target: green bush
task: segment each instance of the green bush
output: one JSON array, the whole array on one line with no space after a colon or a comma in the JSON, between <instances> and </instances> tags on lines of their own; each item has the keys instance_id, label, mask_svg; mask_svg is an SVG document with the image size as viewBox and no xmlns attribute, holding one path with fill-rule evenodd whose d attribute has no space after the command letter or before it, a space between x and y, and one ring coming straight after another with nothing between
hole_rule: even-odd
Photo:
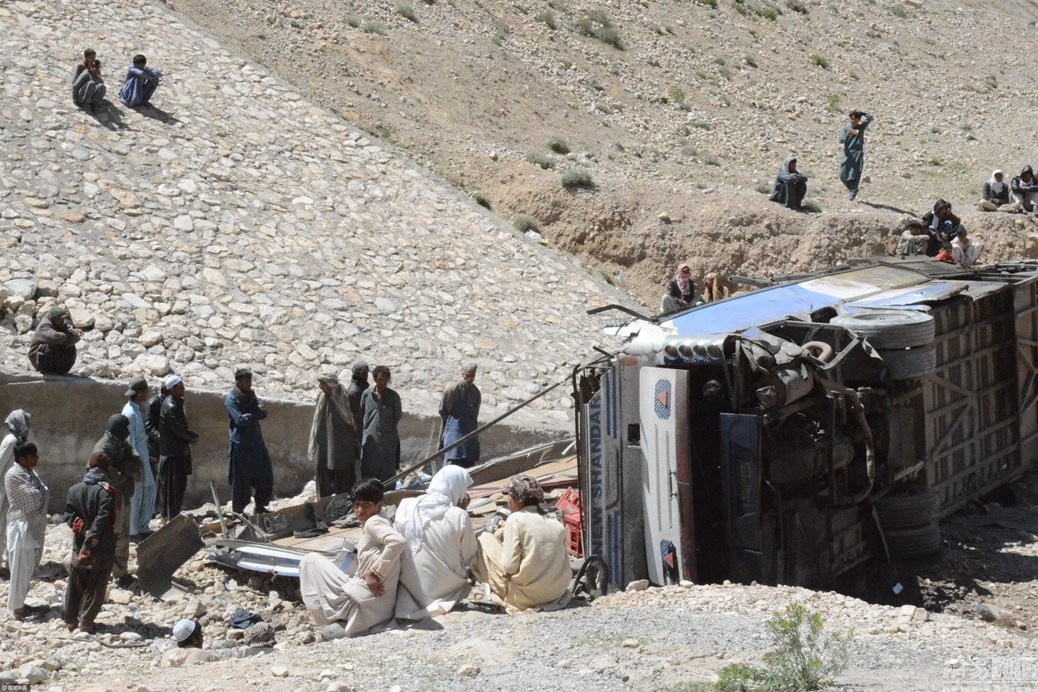
<instances>
[{"instance_id":1,"label":"green bush","mask_svg":"<svg viewBox=\"0 0 1038 692\"><path fill-rule=\"evenodd\" d=\"M557 30L557 23L554 14L550 11L545 11L535 16L535 20L544 23L550 30Z\"/></svg>"},{"instance_id":2,"label":"green bush","mask_svg":"<svg viewBox=\"0 0 1038 692\"><path fill-rule=\"evenodd\" d=\"M912 16L908 9L903 5L897 4L891 10L892 14L900 18L906 19Z\"/></svg>"},{"instance_id":3,"label":"green bush","mask_svg":"<svg viewBox=\"0 0 1038 692\"><path fill-rule=\"evenodd\" d=\"M717 9L718 5L718 0L702 0L703 4L713 9Z\"/></svg>"},{"instance_id":4,"label":"green bush","mask_svg":"<svg viewBox=\"0 0 1038 692\"><path fill-rule=\"evenodd\" d=\"M811 63L824 69L829 69L830 64L828 59L821 55L815 54L810 55L810 61Z\"/></svg>"},{"instance_id":5,"label":"green bush","mask_svg":"<svg viewBox=\"0 0 1038 692\"><path fill-rule=\"evenodd\" d=\"M755 58L751 55L747 55L744 59L746 65L753 68L757 68L758 64Z\"/></svg>"},{"instance_id":6,"label":"green bush","mask_svg":"<svg viewBox=\"0 0 1038 692\"><path fill-rule=\"evenodd\" d=\"M597 38L601 41L621 51L625 49L625 48L618 30L614 27L603 27L598 33Z\"/></svg>"},{"instance_id":7,"label":"green bush","mask_svg":"<svg viewBox=\"0 0 1038 692\"><path fill-rule=\"evenodd\" d=\"M486 195L481 192L477 191L472 194L472 199L479 205L489 210L493 209L490 199Z\"/></svg>"},{"instance_id":8,"label":"green bush","mask_svg":"<svg viewBox=\"0 0 1038 692\"><path fill-rule=\"evenodd\" d=\"M387 31L387 28L385 24L379 21L368 21L363 25L362 29L364 32L379 35L385 35Z\"/></svg>"},{"instance_id":9,"label":"green bush","mask_svg":"<svg viewBox=\"0 0 1038 692\"><path fill-rule=\"evenodd\" d=\"M412 5L405 3L399 3L396 8L397 13L412 22L417 22L418 20Z\"/></svg>"},{"instance_id":10,"label":"green bush","mask_svg":"<svg viewBox=\"0 0 1038 692\"><path fill-rule=\"evenodd\" d=\"M525 233L529 231L538 231L540 227L540 222L536 219L527 215L521 214L516 216L513 222L514 227L519 231Z\"/></svg>"},{"instance_id":11,"label":"green bush","mask_svg":"<svg viewBox=\"0 0 1038 692\"><path fill-rule=\"evenodd\" d=\"M547 170L554 167L554 162L550 157L540 152L532 151L527 153L526 158L527 161L536 165L543 169Z\"/></svg>"},{"instance_id":12,"label":"green bush","mask_svg":"<svg viewBox=\"0 0 1038 692\"><path fill-rule=\"evenodd\" d=\"M770 7L764 7L757 10L757 14L771 21L776 21L780 13L776 8Z\"/></svg>"},{"instance_id":13,"label":"green bush","mask_svg":"<svg viewBox=\"0 0 1038 692\"><path fill-rule=\"evenodd\" d=\"M359 28L362 22L361 17L355 14L348 14L345 20L347 24L352 28Z\"/></svg>"},{"instance_id":14,"label":"green bush","mask_svg":"<svg viewBox=\"0 0 1038 692\"><path fill-rule=\"evenodd\" d=\"M686 102L687 94L685 90L677 86L671 86L668 92L668 97L670 101L682 109L686 109Z\"/></svg>"},{"instance_id":15,"label":"green bush","mask_svg":"<svg viewBox=\"0 0 1038 692\"><path fill-rule=\"evenodd\" d=\"M771 639L773 650L764 655L764 668L757 668L741 664L728 665L721 670L714 689L726 692L761 690L775 690L808 691L825 689L832 685L833 679L845 669L848 659L848 646L853 636L852 632L824 635L821 614L809 613L802 604L790 604L781 612L775 613L765 624Z\"/></svg>"},{"instance_id":16,"label":"green bush","mask_svg":"<svg viewBox=\"0 0 1038 692\"><path fill-rule=\"evenodd\" d=\"M548 141L547 145L550 150L561 155L569 154L570 149L566 141L562 138L557 136L553 136Z\"/></svg>"},{"instance_id":17,"label":"green bush","mask_svg":"<svg viewBox=\"0 0 1038 692\"><path fill-rule=\"evenodd\" d=\"M590 189L594 187L593 179L591 175L588 171L581 169L572 169L561 174L560 179L562 186L567 189L577 189L579 188Z\"/></svg>"}]
</instances>

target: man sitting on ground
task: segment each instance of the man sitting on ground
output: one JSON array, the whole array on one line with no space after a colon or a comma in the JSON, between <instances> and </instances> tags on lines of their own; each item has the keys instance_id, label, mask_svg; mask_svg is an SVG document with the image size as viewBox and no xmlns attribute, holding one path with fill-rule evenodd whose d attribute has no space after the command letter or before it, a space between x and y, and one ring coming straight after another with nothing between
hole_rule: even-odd
<instances>
[{"instance_id":1,"label":"man sitting on ground","mask_svg":"<svg viewBox=\"0 0 1038 692\"><path fill-rule=\"evenodd\" d=\"M895 255L903 257L910 255L920 255L924 254L927 244L931 236L927 227L921 220L911 219L905 222L905 228L900 237L896 246Z\"/></svg>"},{"instance_id":2,"label":"man sitting on ground","mask_svg":"<svg viewBox=\"0 0 1038 692\"><path fill-rule=\"evenodd\" d=\"M995 169L989 179L983 186L983 198L977 205L977 209L981 211L1013 211L1015 206L1011 201L1009 185L1004 180L1004 174L1002 170Z\"/></svg>"},{"instance_id":3,"label":"man sitting on ground","mask_svg":"<svg viewBox=\"0 0 1038 692\"><path fill-rule=\"evenodd\" d=\"M356 577L350 577L336 564L322 555L311 553L304 556L299 565L300 590L303 603L311 612L317 625L322 627L321 636L327 640L356 635L393 618L402 554L405 549L405 540L381 514L384 489L379 479L369 478L357 483L353 488L354 512L364 527L357 547Z\"/></svg>"},{"instance_id":4,"label":"man sitting on ground","mask_svg":"<svg viewBox=\"0 0 1038 692\"><path fill-rule=\"evenodd\" d=\"M485 533L478 538L480 554L474 566L474 573L478 579L488 585L495 596L506 605L520 610L542 606L564 606L569 597L568 587L572 576L565 544L565 529L561 523L544 515L540 507L544 494L538 482L529 476L520 475L512 478L505 492L511 513L505 521L504 526L493 534Z\"/></svg>"},{"instance_id":5,"label":"man sitting on ground","mask_svg":"<svg viewBox=\"0 0 1038 692\"><path fill-rule=\"evenodd\" d=\"M1017 202L1019 202L1025 212L1033 212L1038 211L1038 181L1035 177L1031 166L1027 165L1022 170L1020 174L1012 180L1011 187L1014 196Z\"/></svg>"},{"instance_id":6,"label":"man sitting on ground","mask_svg":"<svg viewBox=\"0 0 1038 692\"><path fill-rule=\"evenodd\" d=\"M106 93L106 86L101 75L101 64L100 60L94 60L93 64L81 72L76 78L73 85L73 100L75 105L93 112L103 107Z\"/></svg>"},{"instance_id":7,"label":"man sitting on ground","mask_svg":"<svg viewBox=\"0 0 1038 692\"><path fill-rule=\"evenodd\" d=\"M806 194L808 177L797 171L797 157L789 157L784 161L777 174L773 189L769 199L793 210L802 210L802 203Z\"/></svg>"},{"instance_id":8,"label":"man sitting on ground","mask_svg":"<svg viewBox=\"0 0 1038 692\"><path fill-rule=\"evenodd\" d=\"M444 467L433 477L425 495L402 500L397 509L394 528L403 535L407 545L403 558L396 608L396 618L416 620L449 612L456 602L468 594L467 571L477 553L477 545L470 519L465 509L469 503L466 489L474 483L466 468L452 464Z\"/></svg>"},{"instance_id":9,"label":"man sitting on ground","mask_svg":"<svg viewBox=\"0 0 1038 692\"><path fill-rule=\"evenodd\" d=\"M982 243L971 241L968 237L965 227L960 227L958 232L952 242L952 253L956 262L965 268L970 269L975 266L983 247Z\"/></svg>"},{"instance_id":10,"label":"man sitting on ground","mask_svg":"<svg viewBox=\"0 0 1038 692\"><path fill-rule=\"evenodd\" d=\"M220 658L215 652L203 649L203 633L201 624L197 620L187 619L181 619L175 623L172 629L173 636L177 643L177 647L165 651L159 663L160 667L182 667L211 661Z\"/></svg>"},{"instance_id":11,"label":"man sitting on ground","mask_svg":"<svg viewBox=\"0 0 1038 692\"><path fill-rule=\"evenodd\" d=\"M961 219L952 213L952 204L940 198L934 205L932 212L928 212L923 216L922 221L928 229L930 236L925 253L928 256L933 257L940 253L945 243L949 243L961 226Z\"/></svg>"},{"instance_id":12,"label":"man sitting on ground","mask_svg":"<svg viewBox=\"0 0 1038 692\"><path fill-rule=\"evenodd\" d=\"M150 100L159 84L161 73L146 66L146 56L139 54L133 58L133 63L128 69L125 81L119 92L119 99L125 105L131 107L146 106L150 105Z\"/></svg>"}]
</instances>

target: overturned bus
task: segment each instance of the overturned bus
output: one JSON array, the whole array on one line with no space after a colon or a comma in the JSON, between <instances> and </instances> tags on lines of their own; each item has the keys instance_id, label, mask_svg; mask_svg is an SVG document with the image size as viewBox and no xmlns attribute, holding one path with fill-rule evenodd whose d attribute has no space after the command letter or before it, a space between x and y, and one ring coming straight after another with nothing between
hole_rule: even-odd
<instances>
[{"instance_id":1,"label":"overturned bus","mask_svg":"<svg viewBox=\"0 0 1038 692\"><path fill-rule=\"evenodd\" d=\"M1038 300L1038 264L1000 264L970 271L926 258L891 258L785 282L653 320L637 319L616 330L625 346L575 369L574 381L585 553L601 555L614 587L645 577L656 583L737 581L818 587L861 572L862 564L930 554L940 548L939 518L1022 474L1038 453Z\"/></svg>"}]
</instances>

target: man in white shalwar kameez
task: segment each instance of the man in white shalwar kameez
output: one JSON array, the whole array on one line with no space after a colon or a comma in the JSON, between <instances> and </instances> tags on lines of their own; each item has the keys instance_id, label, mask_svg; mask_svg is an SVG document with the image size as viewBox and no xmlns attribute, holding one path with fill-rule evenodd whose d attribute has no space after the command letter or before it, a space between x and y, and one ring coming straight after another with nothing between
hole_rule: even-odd
<instances>
[{"instance_id":1,"label":"man in white shalwar kameez","mask_svg":"<svg viewBox=\"0 0 1038 692\"><path fill-rule=\"evenodd\" d=\"M474 482L466 469L455 465L447 465L434 476L425 495L400 501L393 526L404 536L407 546L403 559L395 614L398 619L418 620L449 612L459 600L467 596L470 586L467 579L467 571L477 553L477 544L469 516L465 508L468 503L467 489Z\"/></svg>"},{"instance_id":2,"label":"man in white shalwar kameez","mask_svg":"<svg viewBox=\"0 0 1038 692\"><path fill-rule=\"evenodd\" d=\"M20 408L11 412L4 421L4 425L9 431L0 442L0 562L6 565L7 559L6 541L8 506L3 480L7 472L14 463L14 449L17 444L27 442L30 429L31 415ZM0 570L7 577L6 566Z\"/></svg>"},{"instance_id":3,"label":"man in white shalwar kameez","mask_svg":"<svg viewBox=\"0 0 1038 692\"><path fill-rule=\"evenodd\" d=\"M358 547L356 576L350 577L329 559L315 553L307 554L300 563L300 587L303 603L311 612L317 625L323 627L322 636L327 639L356 635L393 618L402 554L405 548L404 539L381 513L384 488L379 480L371 478L358 482L353 489L353 511L364 526Z\"/></svg>"},{"instance_id":4,"label":"man in white shalwar kameez","mask_svg":"<svg viewBox=\"0 0 1038 692\"><path fill-rule=\"evenodd\" d=\"M33 469L38 463L37 447L31 443L16 445L14 452L15 462L4 476L4 485L9 505L7 528L7 556L11 575L10 580L8 607L17 620L39 611L38 609L24 606L29 589L32 575L39 563L43 552L47 521L48 489Z\"/></svg>"}]
</instances>

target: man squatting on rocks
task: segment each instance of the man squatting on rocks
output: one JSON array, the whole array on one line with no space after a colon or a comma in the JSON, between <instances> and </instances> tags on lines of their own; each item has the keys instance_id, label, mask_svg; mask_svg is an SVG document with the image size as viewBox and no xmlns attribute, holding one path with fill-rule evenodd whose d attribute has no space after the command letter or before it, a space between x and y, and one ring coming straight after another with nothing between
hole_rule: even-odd
<instances>
[{"instance_id":1,"label":"man squatting on rocks","mask_svg":"<svg viewBox=\"0 0 1038 692\"><path fill-rule=\"evenodd\" d=\"M225 406L229 419L228 478L231 488L233 513L242 514L249 503L254 489L255 514L265 513L273 494L273 472L270 458L263 439L259 422L267 417L268 413L252 388L253 373L244 367L235 371L235 386L225 399Z\"/></svg>"},{"instance_id":2,"label":"man squatting on rocks","mask_svg":"<svg viewBox=\"0 0 1038 692\"><path fill-rule=\"evenodd\" d=\"M41 373L63 375L68 373L76 361L77 353L76 344L82 336L82 332L74 328L70 320L68 311L62 306L53 306L48 311L45 317L40 320L35 331L29 348L28 357L35 370Z\"/></svg>"}]
</instances>

